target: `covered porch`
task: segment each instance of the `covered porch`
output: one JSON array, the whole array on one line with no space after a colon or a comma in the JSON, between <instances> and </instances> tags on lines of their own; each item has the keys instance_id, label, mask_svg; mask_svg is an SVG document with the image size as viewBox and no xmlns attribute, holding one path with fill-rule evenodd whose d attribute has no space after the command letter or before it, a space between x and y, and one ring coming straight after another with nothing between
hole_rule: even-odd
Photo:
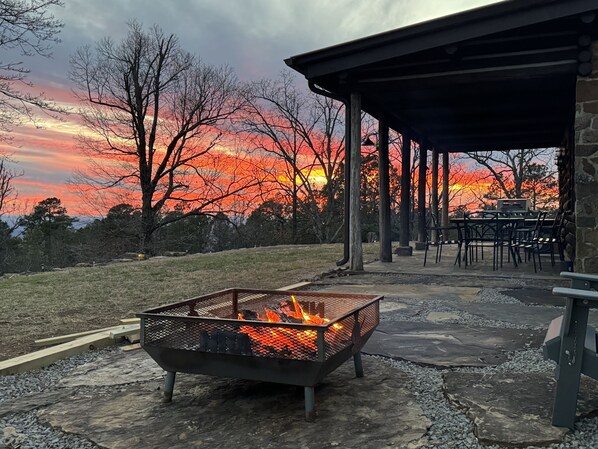
<instances>
[{"instance_id":1,"label":"covered porch","mask_svg":"<svg viewBox=\"0 0 598 449\"><path fill-rule=\"evenodd\" d=\"M378 119L378 139L380 182L380 262L387 263L393 259L390 226L388 135L391 128L402 135L402 155L399 247L393 250L399 256L413 257L411 238L421 243L425 238L426 211L438 214L444 227L449 223L448 195L442 195L442 204L438 204L438 172L442 169L443 191L449 191L449 152L498 151L551 147L558 148L560 208L565 216L563 231L559 237L577 272L598 272L598 223L596 219L598 179L598 46L596 27L598 6L595 0L534 0L526 2L504 2L292 57L285 61L289 66L303 74L314 92L343 101L346 106L346 160L345 225L345 258L354 272L363 270L363 260L359 196L361 145L361 111ZM419 144L424 162L431 152L431 202L426 205L425 183L420 182L417 195L418 235L409 235L412 141ZM419 180L427 177L427 164L420 163ZM421 265L412 261L406 265L421 269Z\"/></svg>"}]
</instances>

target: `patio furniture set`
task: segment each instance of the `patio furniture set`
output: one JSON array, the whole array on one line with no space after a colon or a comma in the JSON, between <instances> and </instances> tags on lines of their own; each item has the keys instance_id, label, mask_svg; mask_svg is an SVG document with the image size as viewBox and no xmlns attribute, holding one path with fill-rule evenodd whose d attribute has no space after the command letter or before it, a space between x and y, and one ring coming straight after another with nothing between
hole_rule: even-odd
<instances>
[{"instance_id":1,"label":"patio furniture set","mask_svg":"<svg viewBox=\"0 0 598 449\"><path fill-rule=\"evenodd\" d=\"M429 216L431 222L426 228L426 236L424 260L425 267L430 246L436 248L435 260L436 264L441 260L444 245L455 245L458 251L453 264L466 267L475 262L486 259L491 251L493 271L503 267L506 255L507 263L512 263L515 268L521 263L528 261L533 262L534 272L542 270L541 253L550 254L551 265L555 266L557 253L560 260L565 260L560 236L563 223L563 214L559 212L556 216L548 218L546 212L489 210L466 212L462 216L450 218L450 226L441 226L434 215Z\"/></svg>"}]
</instances>

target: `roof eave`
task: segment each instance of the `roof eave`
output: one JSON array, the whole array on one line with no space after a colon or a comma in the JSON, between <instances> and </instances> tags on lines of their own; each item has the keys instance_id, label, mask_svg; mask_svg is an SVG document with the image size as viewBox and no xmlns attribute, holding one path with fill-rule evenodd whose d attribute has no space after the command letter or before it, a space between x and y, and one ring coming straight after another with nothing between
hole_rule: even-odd
<instances>
[{"instance_id":1,"label":"roof eave","mask_svg":"<svg viewBox=\"0 0 598 449\"><path fill-rule=\"evenodd\" d=\"M557 19L598 9L598 0L531 0L523 2L514 0L502 2L398 29L291 57L284 61L288 66L303 74L308 79L314 79L335 73L432 48L449 45L465 40L483 36L538 23Z\"/></svg>"}]
</instances>

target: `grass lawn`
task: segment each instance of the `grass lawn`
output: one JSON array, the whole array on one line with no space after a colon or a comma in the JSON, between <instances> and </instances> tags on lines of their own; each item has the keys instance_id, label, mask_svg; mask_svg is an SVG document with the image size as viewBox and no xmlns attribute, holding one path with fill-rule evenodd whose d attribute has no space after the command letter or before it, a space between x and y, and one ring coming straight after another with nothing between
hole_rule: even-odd
<instances>
[{"instance_id":1,"label":"grass lawn","mask_svg":"<svg viewBox=\"0 0 598 449\"><path fill-rule=\"evenodd\" d=\"M221 289L233 287L256 288L277 288L312 278L335 267L335 261L342 257L342 244L329 245L305 245L244 249L208 254L198 254L175 258L128 262L90 268L70 268L60 271L27 275L3 276L0 281L0 360L23 354L36 349L33 341L37 339L115 325L119 319L132 316L137 312L162 304L178 301ZM364 244L364 260L372 260L378 255L378 244Z\"/></svg>"}]
</instances>

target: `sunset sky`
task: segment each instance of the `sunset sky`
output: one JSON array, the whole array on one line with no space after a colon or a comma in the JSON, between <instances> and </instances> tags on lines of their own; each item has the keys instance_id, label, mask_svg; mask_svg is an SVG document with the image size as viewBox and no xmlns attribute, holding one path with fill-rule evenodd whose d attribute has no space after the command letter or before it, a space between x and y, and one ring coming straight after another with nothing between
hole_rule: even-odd
<instances>
[{"instance_id":1,"label":"sunset sky","mask_svg":"<svg viewBox=\"0 0 598 449\"><path fill-rule=\"evenodd\" d=\"M75 109L80 106L74 98L68 78L70 55L79 47L109 36L118 42L127 32L127 22L134 19L147 26L157 24L168 34L173 33L179 37L183 48L200 56L204 62L214 65L230 64L241 81L250 81L266 77L275 78L286 66L282 60L293 55L463 10L496 2L491 0L336 0L325 2L318 0L151 0L66 0L64 8L56 8L53 12L65 25L60 35L62 42L55 47L53 59L35 58L22 59L31 70L30 80L35 83L37 91L42 91L61 104ZM75 136L81 132L76 114L70 114L60 121L40 116L41 129L31 126L21 126L12 132L13 146L0 149L11 153L17 168L25 173L15 183L21 199L32 203L51 196L59 197L73 216L82 213L78 199L65 185L76 167L84 163L84 159L78 150Z\"/></svg>"}]
</instances>

